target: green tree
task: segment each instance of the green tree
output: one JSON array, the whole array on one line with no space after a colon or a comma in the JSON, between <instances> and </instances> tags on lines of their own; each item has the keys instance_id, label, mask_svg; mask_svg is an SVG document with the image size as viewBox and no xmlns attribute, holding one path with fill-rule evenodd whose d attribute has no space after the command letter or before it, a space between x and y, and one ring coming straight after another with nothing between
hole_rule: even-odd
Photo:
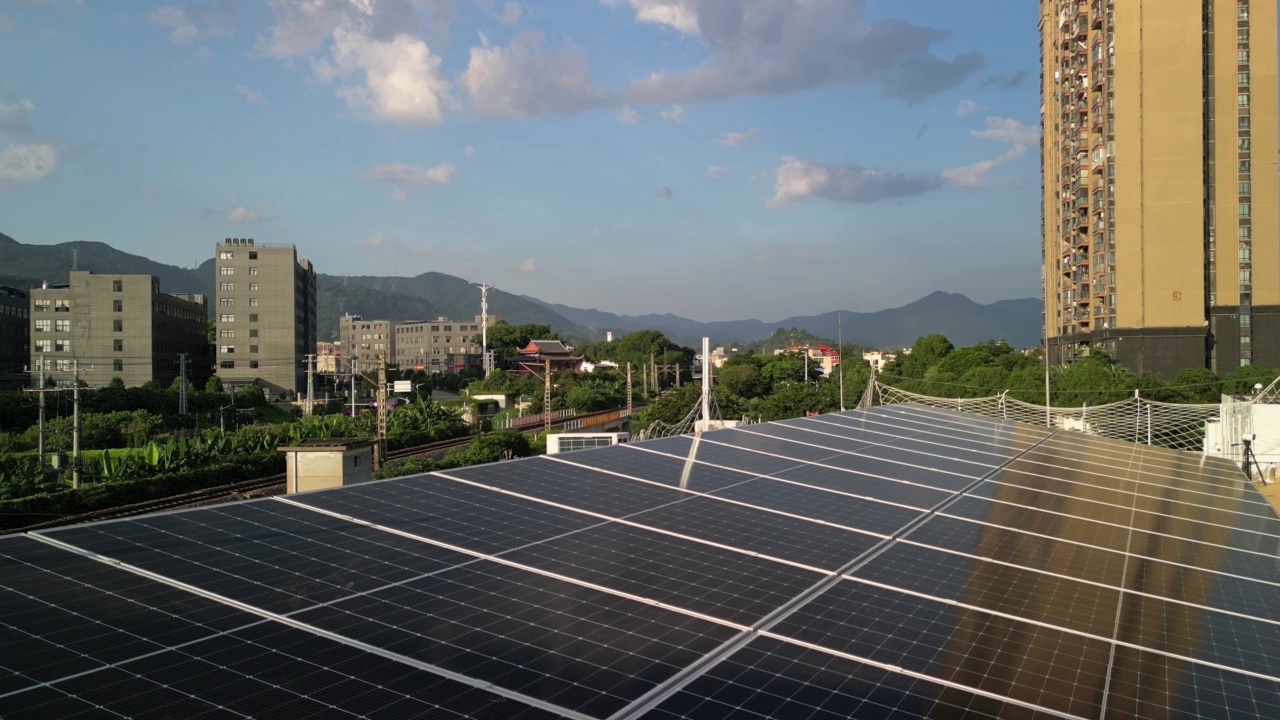
<instances>
[{"instance_id":1,"label":"green tree","mask_svg":"<svg viewBox=\"0 0 1280 720\"><path fill-rule=\"evenodd\" d=\"M1170 391L1177 394L1177 402L1210 403L1215 403L1220 400L1224 385L1223 380L1210 370L1206 368L1187 368L1180 371L1170 384Z\"/></svg>"},{"instance_id":2,"label":"green tree","mask_svg":"<svg viewBox=\"0 0 1280 720\"><path fill-rule=\"evenodd\" d=\"M211 376L206 383L204 391L208 393L222 393L224 390L223 384L221 378L216 374Z\"/></svg>"}]
</instances>

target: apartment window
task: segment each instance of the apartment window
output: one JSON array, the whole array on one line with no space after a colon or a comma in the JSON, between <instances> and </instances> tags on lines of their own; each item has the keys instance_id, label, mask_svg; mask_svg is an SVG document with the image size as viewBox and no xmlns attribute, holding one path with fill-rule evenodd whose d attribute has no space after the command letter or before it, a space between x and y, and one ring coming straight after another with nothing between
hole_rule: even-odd
<instances>
[{"instance_id":1,"label":"apartment window","mask_svg":"<svg viewBox=\"0 0 1280 720\"><path fill-rule=\"evenodd\" d=\"M1251 262L1251 248L1247 246L1239 247L1239 262Z\"/></svg>"},{"instance_id":2,"label":"apartment window","mask_svg":"<svg viewBox=\"0 0 1280 720\"><path fill-rule=\"evenodd\" d=\"M250 360L249 363L249 368L252 369L258 369L259 365L259 361L257 360Z\"/></svg>"},{"instance_id":3,"label":"apartment window","mask_svg":"<svg viewBox=\"0 0 1280 720\"><path fill-rule=\"evenodd\" d=\"M1241 173L1249 173L1251 170L1251 161L1248 159L1241 159L1238 163L1238 171Z\"/></svg>"},{"instance_id":4,"label":"apartment window","mask_svg":"<svg viewBox=\"0 0 1280 720\"><path fill-rule=\"evenodd\" d=\"M219 316L220 322L226 323L230 323L235 322L235 314L222 314Z\"/></svg>"},{"instance_id":5,"label":"apartment window","mask_svg":"<svg viewBox=\"0 0 1280 720\"><path fill-rule=\"evenodd\" d=\"M258 259L258 255L257 251L249 251L248 253L248 257L250 260L254 260Z\"/></svg>"},{"instance_id":6,"label":"apartment window","mask_svg":"<svg viewBox=\"0 0 1280 720\"><path fill-rule=\"evenodd\" d=\"M33 349L37 352L51 352L53 347L52 340L44 339L38 339L34 341Z\"/></svg>"},{"instance_id":7,"label":"apartment window","mask_svg":"<svg viewBox=\"0 0 1280 720\"><path fill-rule=\"evenodd\" d=\"M1249 7L1246 5L1240 5L1237 9L1237 16L1238 20L1243 21L1247 21L1249 17Z\"/></svg>"},{"instance_id":8,"label":"apartment window","mask_svg":"<svg viewBox=\"0 0 1280 720\"><path fill-rule=\"evenodd\" d=\"M249 353L254 354L258 353L258 345L250 345L249 348Z\"/></svg>"},{"instance_id":9,"label":"apartment window","mask_svg":"<svg viewBox=\"0 0 1280 720\"><path fill-rule=\"evenodd\" d=\"M258 336L258 330L256 329L251 329L247 332L249 332L249 338L257 338Z\"/></svg>"},{"instance_id":10,"label":"apartment window","mask_svg":"<svg viewBox=\"0 0 1280 720\"><path fill-rule=\"evenodd\" d=\"M122 359L114 359L112 362L113 367L113 371L120 372L124 370L124 364Z\"/></svg>"},{"instance_id":11,"label":"apartment window","mask_svg":"<svg viewBox=\"0 0 1280 720\"><path fill-rule=\"evenodd\" d=\"M225 276L230 276L234 275L234 267L224 266L219 268L220 275Z\"/></svg>"},{"instance_id":12,"label":"apartment window","mask_svg":"<svg viewBox=\"0 0 1280 720\"><path fill-rule=\"evenodd\" d=\"M1250 53L1249 49L1240 49L1237 53L1237 59L1238 65L1246 65L1249 63Z\"/></svg>"},{"instance_id":13,"label":"apartment window","mask_svg":"<svg viewBox=\"0 0 1280 720\"><path fill-rule=\"evenodd\" d=\"M1240 269L1239 272L1239 282L1243 284L1251 284L1251 270L1245 269Z\"/></svg>"},{"instance_id":14,"label":"apartment window","mask_svg":"<svg viewBox=\"0 0 1280 720\"><path fill-rule=\"evenodd\" d=\"M250 323L254 323L258 322L258 314L250 314L249 317L249 321Z\"/></svg>"},{"instance_id":15,"label":"apartment window","mask_svg":"<svg viewBox=\"0 0 1280 720\"><path fill-rule=\"evenodd\" d=\"M56 320L54 324L54 328L56 332L70 332L71 328L71 324L69 320Z\"/></svg>"},{"instance_id":16,"label":"apartment window","mask_svg":"<svg viewBox=\"0 0 1280 720\"><path fill-rule=\"evenodd\" d=\"M123 332L123 319L114 319L112 322L112 328L113 332Z\"/></svg>"},{"instance_id":17,"label":"apartment window","mask_svg":"<svg viewBox=\"0 0 1280 720\"><path fill-rule=\"evenodd\" d=\"M1249 38L1249 28L1237 28L1237 42L1248 42Z\"/></svg>"},{"instance_id":18,"label":"apartment window","mask_svg":"<svg viewBox=\"0 0 1280 720\"><path fill-rule=\"evenodd\" d=\"M1251 226L1241 226L1238 230L1238 236L1240 240L1247 240L1251 239Z\"/></svg>"},{"instance_id":19,"label":"apartment window","mask_svg":"<svg viewBox=\"0 0 1280 720\"><path fill-rule=\"evenodd\" d=\"M1249 93L1238 93L1238 107L1249 107Z\"/></svg>"},{"instance_id":20,"label":"apartment window","mask_svg":"<svg viewBox=\"0 0 1280 720\"><path fill-rule=\"evenodd\" d=\"M52 329L52 321L47 319L43 320L34 320L34 332L50 332Z\"/></svg>"},{"instance_id":21,"label":"apartment window","mask_svg":"<svg viewBox=\"0 0 1280 720\"><path fill-rule=\"evenodd\" d=\"M435 325L431 327L431 331L434 332L439 332L441 326Z\"/></svg>"},{"instance_id":22,"label":"apartment window","mask_svg":"<svg viewBox=\"0 0 1280 720\"><path fill-rule=\"evenodd\" d=\"M113 352L122 352L124 348L123 347L123 339L113 339Z\"/></svg>"},{"instance_id":23,"label":"apartment window","mask_svg":"<svg viewBox=\"0 0 1280 720\"><path fill-rule=\"evenodd\" d=\"M54 352L71 352L71 341L68 339L56 339L53 344L54 348Z\"/></svg>"},{"instance_id":24,"label":"apartment window","mask_svg":"<svg viewBox=\"0 0 1280 720\"><path fill-rule=\"evenodd\" d=\"M1238 183L1238 194L1243 196L1250 195L1251 191L1251 183L1248 181L1243 181Z\"/></svg>"},{"instance_id":25,"label":"apartment window","mask_svg":"<svg viewBox=\"0 0 1280 720\"><path fill-rule=\"evenodd\" d=\"M235 354L235 345L221 345L219 349L219 354Z\"/></svg>"},{"instance_id":26,"label":"apartment window","mask_svg":"<svg viewBox=\"0 0 1280 720\"><path fill-rule=\"evenodd\" d=\"M234 252L225 250L219 252L219 260L230 260L234 258Z\"/></svg>"},{"instance_id":27,"label":"apartment window","mask_svg":"<svg viewBox=\"0 0 1280 720\"><path fill-rule=\"evenodd\" d=\"M53 301L47 299L38 299L34 301L34 310L37 312L49 312Z\"/></svg>"},{"instance_id":28,"label":"apartment window","mask_svg":"<svg viewBox=\"0 0 1280 720\"><path fill-rule=\"evenodd\" d=\"M1246 130L1250 128L1251 124L1251 116L1247 115L1240 115L1238 118L1238 128L1242 130Z\"/></svg>"},{"instance_id":29,"label":"apartment window","mask_svg":"<svg viewBox=\"0 0 1280 720\"><path fill-rule=\"evenodd\" d=\"M55 360L54 367L55 370L61 372L70 372L73 368L72 360L62 360Z\"/></svg>"},{"instance_id":30,"label":"apartment window","mask_svg":"<svg viewBox=\"0 0 1280 720\"><path fill-rule=\"evenodd\" d=\"M257 307L258 305L258 299L256 298L249 298L248 303L249 307Z\"/></svg>"},{"instance_id":31,"label":"apartment window","mask_svg":"<svg viewBox=\"0 0 1280 720\"><path fill-rule=\"evenodd\" d=\"M112 292L123 292L123 284L122 280L112 280Z\"/></svg>"},{"instance_id":32,"label":"apartment window","mask_svg":"<svg viewBox=\"0 0 1280 720\"><path fill-rule=\"evenodd\" d=\"M1239 327L1242 329L1246 329L1251 327L1251 315L1247 314L1240 314L1239 317Z\"/></svg>"},{"instance_id":33,"label":"apartment window","mask_svg":"<svg viewBox=\"0 0 1280 720\"><path fill-rule=\"evenodd\" d=\"M219 332L219 338L235 338L235 329L221 329Z\"/></svg>"},{"instance_id":34,"label":"apartment window","mask_svg":"<svg viewBox=\"0 0 1280 720\"><path fill-rule=\"evenodd\" d=\"M231 360L224 360L219 362L220 369L235 369L235 362Z\"/></svg>"},{"instance_id":35,"label":"apartment window","mask_svg":"<svg viewBox=\"0 0 1280 720\"><path fill-rule=\"evenodd\" d=\"M1242 335L1240 338L1240 345L1242 350L1248 349L1251 345L1251 335Z\"/></svg>"},{"instance_id":36,"label":"apartment window","mask_svg":"<svg viewBox=\"0 0 1280 720\"><path fill-rule=\"evenodd\" d=\"M1246 151L1246 152L1250 150L1250 138L1238 138L1238 149L1241 151Z\"/></svg>"},{"instance_id":37,"label":"apartment window","mask_svg":"<svg viewBox=\"0 0 1280 720\"><path fill-rule=\"evenodd\" d=\"M123 312L123 301L118 299L112 301L112 312Z\"/></svg>"},{"instance_id":38,"label":"apartment window","mask_svg":"<svg viewBox=\"0 0 1280 720\"><path fill-rule=\"evenodd\" d=\"M1245 86L1249 85L1249 72L1245 71L1240 71L1242 72L1238 72L1238 86Z\"/></svg>"},{"instance_id":39,"label":"apartment window","mask_svg":"<svg viewBox=\"0 0 1280 720\"><path fill-rule=\"evenodd\" d=\"M257 292L259 288L259 284L255 282L251 282L248 286L250 292Z\"/></svg>"},{"instance_id":40,"label":"apartment window","mask_svg":"<svg viewBox=\"0 0 1280 720\"><path fill-rule=\"evenodd\" d=\"M1240 203L1238 206L1238 216L1241 218L1249 218L1251 211L1249 203Z\"/></svg>"},{"instance_id":41,"label":"apartment window","mask_svg":"<svg viewBox=\"0 0 1280 720\"><path fill-rule=\"evenodd\" d=\"M258 268L256 267L250 267L249 269L249 273L247 273L251 276L257 276L258 274Z\"/></svg>"},{"instance_id":42,"label":"apartment window","mask_svg":"<svg viewBox=\"0 0 1280 720\"><path fill-rule=\"evenodd\" d=\"M220 291L226 292L230 292L234 291L235 286L233 282L222 282L219 286Z\"/></svg>"}]
</instances>

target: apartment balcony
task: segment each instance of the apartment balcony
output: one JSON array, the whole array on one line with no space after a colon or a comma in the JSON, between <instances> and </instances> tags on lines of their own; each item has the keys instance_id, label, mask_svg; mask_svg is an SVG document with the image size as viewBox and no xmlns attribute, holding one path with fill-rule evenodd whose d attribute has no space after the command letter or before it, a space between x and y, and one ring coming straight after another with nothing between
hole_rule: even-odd
<instances>
[{"instance_id":1,"label":"apartment balcony","mask_svg":"<svg viewBox=\"0 0 1280 720\"><path fill-rule=\"evenodd\" d=\"M1106 81L1106 72L1105 65L1101 60L1093 63L1090 76L1093 90L1100 91L1104 88Z\"/></svg>"},{"instance_id":2,"label":"apartment balcony","mask_svg":"<svg viewBox=\"0 0 1280 720\"><path fill-rule=\"evenodd\" d=\"M1105 12L1106 4L1101 0L1094 0L1090 5L1091 27L1096 30L1101 29L1105 20Z\"/></svg>"}]
</instances>

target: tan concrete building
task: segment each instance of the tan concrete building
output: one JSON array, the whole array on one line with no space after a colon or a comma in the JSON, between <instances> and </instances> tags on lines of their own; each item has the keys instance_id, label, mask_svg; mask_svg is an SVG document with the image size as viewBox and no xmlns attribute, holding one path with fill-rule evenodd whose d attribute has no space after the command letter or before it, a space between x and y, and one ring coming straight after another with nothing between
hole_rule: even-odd
<instances>
[{"instance_id":1,"label":"tan concrete building","mask_svg":"<svg viewBox=\"0 0 1280 720\"><path fill-rule=\"evenodd\" d=\"M373 479L372 457L373 441L361 439L335 439L305 441L301 444L277 448L286 455L286 492L290 494L367 482Z\"/></svg>"},{"instance_id":2,"label":"tan concrete building","mask_svg":"<svg viewBox=\"0 0 1280 720\"><path fill-rule=\"evenodd\" d=\"M443 318L427 321L396 323L394 330L394 356L396 364L403 370L422 370L428 372L450 372L465 368L482 368L482 346L480 340L482 317L477 315L469 322L458 322ZM500 316L491 315L488 320L491 327L501 320Z\"/></svg>"},{"instance_id":3,"label":"tan concrete building","mask_svg":"<svg viewBox=\"0 0 1280 720\"><path fill-rule=\"evenodd\" d=\"M341 317L339 321L339 342L345 353L342 367L349 372L351 360L354 356L356 372L365 373L373 372L377 369L379 356L385 356L388 363L394 363L394 332L397 322L392 320L365 320L362 316L348 314Z\"/></svg>"},{"instance_id":4,"label":"tan concrete building","mask_svg":"<svg viewBox=\"0 0 1280 720\"><path fill-rule=\"evenodd\" d=\"M12 389L24 387L28 381L28 375L26 371L30 361L30 332L29 323L30 298L27 290L4 286L0 286L0 389Z\"/></svg>"},{"instance_id":5,"label":"tan concrete building","mask_svg":"<svg viewBox=\"0 0 1280 720\"><path fill-rule=\"evenodd\" d=\"M59 385L73 384L76 362L80 369L80 379L92 386L104 386L117 377L130 387L152 382L167 388L180 373L180 355L187 357L187 376L194 385L202 387L211 373L212 358L209 351L205 296L161 293L159 280L152 275L100 275L85 271L71 271L68 284L31 290L30 337L32 370L39 368L43 357L47 376Z\"/></svg>"},{"instance_id":6,"label":"tan concrete building","mask_svg":"<svg viewBox=\"0 0 1280 720\"><path fill-rule=\"evenodd\" d=\"M1277 6L1268 0L1040 0L1044 331L1052 361L1067 363L1099 347L1132 369L1170 376L1182 368L1208 366L1222 373L1250 363L1280 365L1280 228L1277 169Z\"/></svg>"},{"instance_id":7,"label":"tan concrete building","mask_svg":"<svg viewBox=\"0 0 1280 720\"><path fill-rule=\"evenodd\" d=\"M317 337L316 274L309 260L298 257L295 246L258 244L251 238L228 238L215 247L215 266L217 337L216 371L225 384L233 387L259 381L272 397L306 390L306 357L315 352Z\"/></svg>"}]
</instances>

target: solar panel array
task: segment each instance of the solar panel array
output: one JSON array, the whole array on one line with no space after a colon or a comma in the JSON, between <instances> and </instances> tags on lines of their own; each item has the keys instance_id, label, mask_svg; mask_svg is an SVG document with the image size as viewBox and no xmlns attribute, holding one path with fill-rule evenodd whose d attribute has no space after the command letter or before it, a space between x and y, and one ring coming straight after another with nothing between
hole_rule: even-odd
<instances>
[{"instance_id":1,"label":"solar panel array","mask_svg":"<svg viewBox=\"0 0 1280 720\"><path fill-rule=\"evenodd\" d=\"M0 539L0 715L7 718L152 717L587 718L1096 717L1280 718L1280 518L1233 464L1226 461L922 407L892 406L488 465L291 496L83 525Z\"/></svg>"}]
</instances>

